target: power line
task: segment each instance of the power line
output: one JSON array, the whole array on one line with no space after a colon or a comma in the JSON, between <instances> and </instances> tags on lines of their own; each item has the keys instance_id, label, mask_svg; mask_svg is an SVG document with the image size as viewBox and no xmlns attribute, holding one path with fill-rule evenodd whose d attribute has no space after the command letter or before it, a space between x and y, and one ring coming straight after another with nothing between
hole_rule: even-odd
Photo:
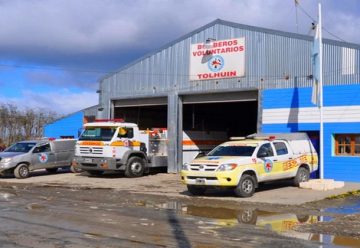
<instances>
[{"instance_id":1,"label":"power line","mask_svg":"<svg viewBox=\"0 0 360 248\"><path fill-rule=\"evenodd\" d=\"M298 0L295 0L295 5L310 19L313 23L314 24L318 22L302 7ZM330 35L336 39L337 39L343 42L348 42L338 36L331 32L326 28L323 26L322 25L322 29Z\"/></svg>"}]
</instances>

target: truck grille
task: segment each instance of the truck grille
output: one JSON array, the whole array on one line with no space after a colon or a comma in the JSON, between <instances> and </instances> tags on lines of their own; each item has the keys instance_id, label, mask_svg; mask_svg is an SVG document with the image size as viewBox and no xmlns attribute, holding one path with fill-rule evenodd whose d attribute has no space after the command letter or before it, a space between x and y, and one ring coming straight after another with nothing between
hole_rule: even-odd
<instances>
[{"instance_id":1,"label":"truck grille","mask_svg":"<svg viewBox=\"0 0 360 248\"><path fill-rule=\"evenodd\" d=\"M103 153L103 147L80 147L79 150L80 150L80 154L89 154L102 155Z\"/></svg>"},{"instance_id":2,"label":"truck grille","mask_svg":"<svg viewBox=\"0 0 360 248\"><path fill-rule=\"evenodd\" d=\"M218 165L201 164L193 164L190 166L190 170L195 171L215 171L217 169Z\"/></svg>"}]
</instances>

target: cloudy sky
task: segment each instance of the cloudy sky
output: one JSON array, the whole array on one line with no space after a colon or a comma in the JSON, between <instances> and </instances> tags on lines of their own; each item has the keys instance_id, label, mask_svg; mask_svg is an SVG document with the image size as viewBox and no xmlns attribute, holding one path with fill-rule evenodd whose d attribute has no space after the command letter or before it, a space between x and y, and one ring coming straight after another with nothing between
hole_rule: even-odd
<instances>
[{"instance_id":1,"label":"cloudy sky","mask_svg":"<svg viewBox=\"0 0 360 248\"><path fill-rule=\"evenodd\" d=\"M124 0L0 0L0 103L12 103L20 107L47 108L62 114L70 113L97 104L97 96L98 78L185 34L218 18L229 21L250 25L304 34L308 34L312 20L298 8L298 27L296 23L296 14L294 0ZM327 30L346 41L360 44L360 0L323 0L323 25ZM298 0L302 7L310 16L317 18L317 0ZM334 38L325 32L324 37Z\"/></svg>"}]
</instances>

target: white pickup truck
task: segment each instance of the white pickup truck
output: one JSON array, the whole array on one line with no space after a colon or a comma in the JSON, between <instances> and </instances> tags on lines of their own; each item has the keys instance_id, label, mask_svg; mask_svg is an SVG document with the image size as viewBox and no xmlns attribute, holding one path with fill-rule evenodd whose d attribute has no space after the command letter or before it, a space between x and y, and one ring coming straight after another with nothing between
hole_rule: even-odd
<instances>
[{"instance_id":1,"label":"white pickup truck","mask_svg":"<svg viewBox=\"0 0 360 248\"><path fill-rule=\"evenodd\" d=\"M183 183L187 185L188 191L194 195L202 195L209 187L232 187L237 196L246 197L253 195L260 182L265 182L283 179L292 179L296 186L309 179L310 173L318 169L318 156L311 142L305 133L291 133L289 134L263 134L252 135L245 138L239 138L232 141L226 142L218 146L205 156L197 158L190 163L185 163L181 171L181 178Z\"/></svg>"}]
</instances>

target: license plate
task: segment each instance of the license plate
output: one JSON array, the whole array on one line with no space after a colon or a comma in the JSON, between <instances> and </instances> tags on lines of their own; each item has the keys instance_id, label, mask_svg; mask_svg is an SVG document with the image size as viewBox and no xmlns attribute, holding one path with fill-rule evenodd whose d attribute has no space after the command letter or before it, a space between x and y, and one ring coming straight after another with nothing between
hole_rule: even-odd
<instances>
[{"instance_id":1,"label":"license plate","mask_svg":"<svg viewBox=\"0 0 360 248\"><path fill-rule=\"evenodd\" d=\"M89 158L84 158L84 162L87 163L92 163L93 161L93 159Z\"/></svg>"},{"instance_id":2,"label":"license plate","mask_svg":"<svg viewBox=\"0 0 360 248\"><path fill-rule=\"evenodd\" d=\"M199 184L204 185L205 183L205 179L201 178L196 178L195 181L196 184Z\"/></svg>"}]
</instances>

